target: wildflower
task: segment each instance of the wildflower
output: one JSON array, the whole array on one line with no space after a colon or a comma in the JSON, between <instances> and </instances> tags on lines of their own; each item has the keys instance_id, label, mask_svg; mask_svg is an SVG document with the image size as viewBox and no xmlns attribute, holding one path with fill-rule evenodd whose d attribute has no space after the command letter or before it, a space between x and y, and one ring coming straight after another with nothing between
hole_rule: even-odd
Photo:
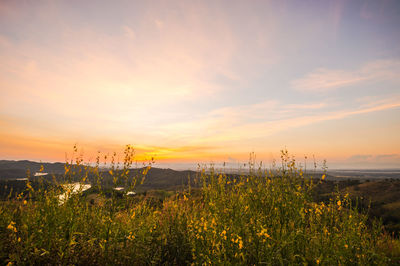
<instances>
[{"instance_id":1,"label":"wildflower","mask_svg":"<svg viewBox=\"0 0 400 266\"><path fill-rule=\"evenodd\" d=\"M347 250L348 246L346 243L344 246Z\"/></svg>"},{"instance_id":2,"label":"wildflower","mask_svg":"<svg viewBox=\"0 0 400 266\"><path fill-rule=\"evenodd\" d=\"M341 204L342 204L340 200L337 202L338 207L339 206L341 206Z\"/></svg>"},{"instance_id":3,"label":"wildflower","mask_svg":"<svg viewBox=\"0 0 400 266\"><path fill-rule=\"evenodd\" d=\"M127 238L130 240L134 240L135 238L135 237L132 232L130 232Z\"/></svg>"},{"instance_id":4,"label":"wildflower","mask_svg":"<svg viewBox=\"0 0 400 266\"><path fill-rule=\"evenodd\" d=\"M241 249L243 248L243 241L241 240L240 239L238 245L240 250Z\"/></svg>"},{"instance_id":5,"label":"wildflower","mask_svg":"<svg viewBox=\"0 0 400 266\"><path fill-rule=\"evenodd\" d=\"M323 180L327 177L326 176L324 173L321 178L321 180Z\"/></svg>"},{"instance_id":6,"label":"wildflower","mask_svg":"<svg viewBox=\"0 0 400 266\"><path fill-rule=\"evenodd\" d=\"M16 233L17 231L16 227L15 226L15 222L11 221L9 225L7 226L7 230L8 229Z\"/></svg>"},{"instance_id":7,"label":"wildflower","mask_svg":"<svg viewBox=\"0 0 400 266\"><path fill-rule=\"evenodd\" d=\"M25 201L24 199L23 204L26 205L27 203L26 199Z\"/></svg>"},{"instance_id":8,"label":"wildflower","mask_svg":"<svg viewBox=\"0 0 400 266\"><path fill-rule=\"evenodd\" d=\"M221 232L221 236L225 241L227 239L226 232L226 230L224 230Z\"/></svg>"},{"instance_id":9,"label":"wildflower","mask_svg":"<svg viewBox=\"0 0 400 266\"><path fill-rule=\"evenodd\" d=\"M27 182L26 187L27 185L28 189L32 190L33 192L33 188L30 183L31 182Z\"/></svg>"},{"instance_id":10,"label":"wildflower","mask_svg":"<svg viewBox=\"0 0 400 266\"><path fill-rule=\"evenodd\" d=\"M258 236L266 238L270 238L270 235L268 234L266 229L265 228L261 228L263 229L258 233L257 234Z\"/></svg>"}]
</instances>

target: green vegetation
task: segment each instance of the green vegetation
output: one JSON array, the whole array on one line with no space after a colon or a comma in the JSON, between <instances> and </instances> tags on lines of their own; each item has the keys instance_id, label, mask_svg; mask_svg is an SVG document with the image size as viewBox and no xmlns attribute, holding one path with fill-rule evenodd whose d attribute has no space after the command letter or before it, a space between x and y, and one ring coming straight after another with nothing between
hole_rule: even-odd
<instances>
[{"instance_id":1,"label":"green vegetation","mask_svg":"<svg viewBox=\"0 0 400 266\"><path fill-rule=\"evenodd\" d=\"M76 193L62 185L33 187L28 180L26 191L0 204L0 260L5 263L20 264L154 264L286 264L336 265L341 264L394 264L399 262L400 246L398 240L383 233L381 224L377 222L369 223L366 215L359 212L357 207L347 194L338 193L323 202L314 201L313 192L326 176L321 176L318 180L305 177L305 173L286 152L282 152L282 166L272 171L263 171L251 161L248 175L231 176L215 172L213 168L199 170L194 185L189 181L186 189L176 193L156 191L130 196L126 193L145 181L150 165L136 172L134 178L129 178L133 153L130 147L126 149L124 164L120 168L112 156L111 174L114 186L123 183L127 189L123 191L102 188L102 175L99 169L99 159L96 167L79 167L80 171L72 171L70 163L65 166L65 183L75 179L78 175L83 183L88 181L89 172L97 178L92 190ZM68 200L61 204L58 196L62 193L66 193ZM80 165L83 161L77 158L76 165Z\"/></svg>"},{"instance_id":2,"label":"green vegetation","mask_svg":"<svg viewBox=\"0 0 400 266\"><path fill-rule=\"evenodd\" d=\"M338 190L342 194L348 194L354 205L356 205L360 211L367 212L371 221L375 219L380 219L384 226L384 230L389 233L400 236L400 179L389 179L361 182L361 180L352 180L337 181L325 181L320 183L315 187L313 192L314 196L314 201L320 202L321 201L325 202L332 198Z\"/></svg>"}]
</instances>

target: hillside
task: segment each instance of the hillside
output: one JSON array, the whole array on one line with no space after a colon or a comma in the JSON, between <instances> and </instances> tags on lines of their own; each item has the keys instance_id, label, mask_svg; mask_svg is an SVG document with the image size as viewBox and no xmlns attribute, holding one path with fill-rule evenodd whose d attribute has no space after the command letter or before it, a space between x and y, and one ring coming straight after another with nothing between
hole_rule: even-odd
<instances>
[{"instance_id":1,"label":"hillside","mask_svg":"<svg viewBox=\"0 0 400 266\"><path fill-rule=\"evenodd\" d=\"M369 177L377 177L371 181L361 177L367 177L364 172L354 171L334 171L327 176L327 180L318 185L314 190L314 201L326 201L330 199L335 192L340 191L341 194L349 193L350 197L358 204L361 209L369 210L369 216L381 219L387 230L399 234L400 232L400 182L398 174L388 171L382 171L371 173L367 171ZM12 190L14 194L22 192L25 188L25 182L16 180L17 179L26 177L26 170L29 169L33 173L40 170L42 164L45 172L54 174L45 178L51 182L53 175L57 179L61 181L64 175L64 163L42 163L29 161L25 160L21 161L14 161L0 160L0 194L1 198L6 198ZM148 172L144 180L143 184L138 183L135 189L137 192L141 192L153 190L160 190L169 191L184 190L188 185L190 179L192 187L195 185L194 180L199 173L190 170L182 171L178 171L171 169L151 168ZM101 174L103 178L103 186L110 188L113 186L113 177L106 171L102 171ZM131 169L130 178L140 175L144 168ZM89 174L89 178L93 183L94 178L93 174ZM117 185L124 185L120 181ZM383 179L386 176L390 178Z\"/></svg>"},{"instance_id":2,"label":"hillside","mask_svg":"<svg viewBox=\"0 0 400 266\"><path fill-rule=\"evenodd\" d=\"M44 163L25 160L13 161L15 160L0 160L0 179L17 178L21 178L25 177L28 168L32 173L37 172L41 169L42 165L44 168L44 172L58 174L64 173L64 163L56 162L58 163Z\"/></svg>"}]
</instances>

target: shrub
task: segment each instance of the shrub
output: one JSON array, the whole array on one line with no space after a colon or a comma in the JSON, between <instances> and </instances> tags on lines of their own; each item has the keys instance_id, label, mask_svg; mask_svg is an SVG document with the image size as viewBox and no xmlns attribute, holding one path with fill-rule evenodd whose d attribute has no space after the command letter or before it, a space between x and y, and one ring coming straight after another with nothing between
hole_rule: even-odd
<instances>
[{"instance_id":1,"label":"shrub","mask_svg":"<svg viewBox=\"0 0 400 266\"><path fill-rule=\"evenodd\" d=\"M380 223L367 226L367 217L355 210L347 196L336 195L327 203L316 203L311 200L315 179L308 178L293 160L283 151L282 166L278 169L263 171L252 163L247 175L233 176L217 172L212 168L199 170L197 178L198 189L190 186L185 190L164 198L159 204L153 204L148 196L129 197L125 195L118 197L112 190L109 198L102 192L100 181L96 200L89 200L86 193L70 194L64 203L60 205L59 194L64 192L60 186L48 187L44 190L35 190L27 184L28 193L17 199L4 202L0 205L0 254L2 262L21 264L220 264L340 264L390 264L390 257L378 248L384 245ZM122 172L112 167L116 179L123 178L131 163L125 162ZM97 180L101 178L97 166L89 170L97 173ZM129 181L135 183L146 175L146 166L142 177ZM83 183L88 175L81 172ZM129 154L125 160L133 159ZM66 165L66 175L70 171Z\"/></svg>"}]
</instances>

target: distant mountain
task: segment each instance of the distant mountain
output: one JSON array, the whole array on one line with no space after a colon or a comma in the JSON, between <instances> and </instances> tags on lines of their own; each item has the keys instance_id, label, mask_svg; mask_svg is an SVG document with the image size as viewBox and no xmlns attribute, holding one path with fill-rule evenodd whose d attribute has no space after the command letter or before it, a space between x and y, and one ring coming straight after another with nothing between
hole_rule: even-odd
<instances>
[{"instance_id":1,"label":"distant mountain","mask_svg":"<svg viewBox=\"0 0 400 266\"><path fill-rule=\"evenodd\" d=\"M41 166L43 166L45 172L54 173L60 173L64 172L64 167L65 163L55 162L57 163L45 163L37 162L26 160L21 160L17 161L11 160L0 160L0 169L15 169L26 170L28 169L35 172L40 170Z\"/></svg>"},{"instance_id":2,"label":"distant mountain","mask_svg":"<svg viewBox=\"0 0 400 266\"><path fill-rule=\"evenodd\" d=\"M168 190L177 188L188 185L188 181L190 177L192 184L197 172L188 170L184 171L178 171L170 169L151 168L142 184L137 184L137 187L141 190L163 189ZM7 160L0 160L0 180L22 178L26 177L26 172L28 168L32 175L40 170L42 165L44 169L43 172L55 175L61 177L64 173L64 163L43 163L24 160L19 161ZM102 171L104 185L112 186L112 179L113 179L107 171ZM137 169L132 169L130 176L136 175L134 173L143 172L142 168ZM89 174L89 180L93 180L93 174Z\"/></svg>"},{"instance_id":3,"label":"distant mountain","mask_svg":"<svg viewBox=\"0 0 400 266\"><path fill-rule=\"evenodd\" d=\"M64 163L44 163L36 162L25 160L16 161L12 160L0 160L0 179L8 179L21 178L26 177L26 171L29 169L31 173L38 172L42 165L44 168L44 172L51 174L60 174L64 173Z\"/></svg>"}]
</instances>

